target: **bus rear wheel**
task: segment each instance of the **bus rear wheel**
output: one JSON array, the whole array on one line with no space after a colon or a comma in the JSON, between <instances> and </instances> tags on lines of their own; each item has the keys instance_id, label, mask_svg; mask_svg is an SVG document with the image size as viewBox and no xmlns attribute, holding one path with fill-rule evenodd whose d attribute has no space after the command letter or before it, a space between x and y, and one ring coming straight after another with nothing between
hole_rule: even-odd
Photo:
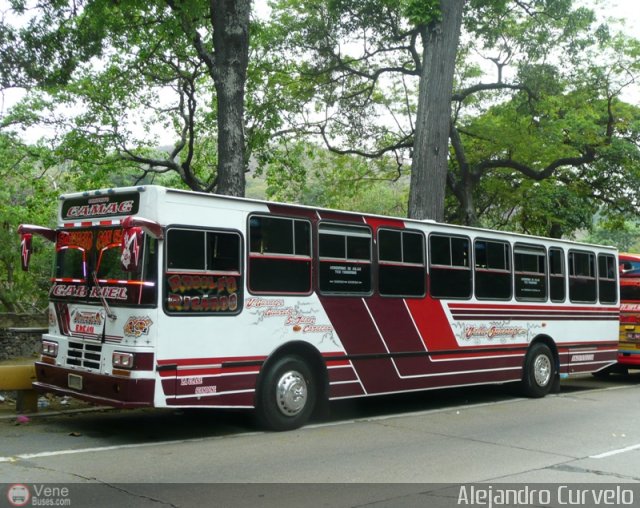
<instances>
[{"instance_id":1,"label":"bus rear wheel","mask_svg":"<svg viewBox=\"0 0 640 508\"><path fill-rule=\"evenodd\" d=\"M529 397L538 398L543 397L551 391L557 374L555 370L553 356L548 346L542 343L536 343L530 349L526 356L522 384L522 388L525 395Z\"/></svg>"},{"instance_id":2,"label":"bus rear wheel","mask_svg":"<svg viewBox=\"0 0 640 508\"><path fill-rule=\"evenodd\" d=\"M269 430L282 431L298 428L305 424L313 412L316 402L316 388L313 373L306 363L300 358L296 356L285 356L269 367L259 388L256 411L258 419L261 425Z\"/></svg>"}]
</instances>

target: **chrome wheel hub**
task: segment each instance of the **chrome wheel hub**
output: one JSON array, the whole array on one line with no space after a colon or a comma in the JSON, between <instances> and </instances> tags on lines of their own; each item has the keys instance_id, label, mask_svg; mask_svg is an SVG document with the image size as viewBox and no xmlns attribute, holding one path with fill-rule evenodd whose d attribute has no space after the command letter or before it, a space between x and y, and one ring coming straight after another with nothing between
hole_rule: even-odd
<instances>
[{"instance_id":1,"label":"chrome wheel hub","mask_svg":"<svg viewBox=\"0 0 640 508\"><path fill-rule=\"evenodd\" d=\"M535 380L537 385L542 387L547 385L550 381L552 368L550 359L545 355L540 355L535 359L534 366L534 374Z\"/></svg>"},{"instance_id":2,"label":"chrome wheel hub","mask_svg":"<svg viewBox=\"0 0 640 508\"><path fill-rule=\"evenodd\" d=\"M286 416L295 416L303 410L307 402L308 394L308 390L306 382L303 376L298 371L288 371L282 375L277 384L276 389L276 399L279 410Z\"/></svg>"}]
</instances>

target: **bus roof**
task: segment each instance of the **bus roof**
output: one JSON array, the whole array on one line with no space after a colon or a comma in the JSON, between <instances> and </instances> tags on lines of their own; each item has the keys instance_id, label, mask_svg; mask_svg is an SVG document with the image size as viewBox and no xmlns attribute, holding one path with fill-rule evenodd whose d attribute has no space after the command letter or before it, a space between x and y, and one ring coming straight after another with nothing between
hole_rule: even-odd
<instances>
[{"instance_id":1,"label":"bus roof","mask_svg":"<svg viewBox=\"0 0 640 508\"><path fill-rule=\"evenodd\" d=\"M399 220L409 224L418 224L422 225L431 224L451 228L465 232L484 232L488 234L506 234L527 240L536 239L542 241L555 242L578 246L588 246L600 248L618 250L612 246L581 242L574 240L560 239L493 229L437 222L431 219L422 220L409 218L343 210L299 204L271 201L253 198L239 197L166 187L157 185L141 185L135 186L107 188L64 194L58 198L62 201L75 198L104 196L125 193L136 192L143 193L147 191L159 193L171 193L209 199L225 200L230 202L249 203L265 206L271 205L322 212L335 212L356 217ZM640 261L640 254L625 254L634 258Z\"/></svg>"}]
</instances>

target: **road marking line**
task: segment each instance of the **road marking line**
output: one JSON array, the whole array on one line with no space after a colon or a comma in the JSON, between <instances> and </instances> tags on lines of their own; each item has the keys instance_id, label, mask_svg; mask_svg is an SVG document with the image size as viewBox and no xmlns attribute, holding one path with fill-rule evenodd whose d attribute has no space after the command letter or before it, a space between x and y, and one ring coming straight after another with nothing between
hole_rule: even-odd
<instances>
[{"instance_id":1,"label":"road marking line","mask_svg":"<svg viewBox=\"0 0 640 508\"><path fill-rule=\"evenodd\" d=\"M638 449L640 449L640 444L635 444L637 445L632 445L627 447L609 451L610 452L606 452L599 454L590 456L589 458L597 459L606 458L615 455Z\"/></svg>"},{"instance_id":2,"label":"road marking line","mask_svg":"<svg viewBox=\"0 0 640 508\"><path fill-rule=\"evenodd\" d=\"M59 456L76 454L140 448L154 446L160 446L201 442L219 438L230 437L228 436L213 436L213 437L138 443L87 448L69 449L31 453L18 454L11 456L0 456L0 463L14 463L20 460L25 460ZM318 428L355 423L371 422L384 420L406 416L415 416L452 411L458 412L462 410L479 408L494 405L511 403L527 399L518 398L501 401L495 401L470 405L463 405L413 412L383 415L372 417L305 425L301 430ZM234 437L257 435L263 434L266 432L247 432L239 434L235 434Z\"/></svg>"},{"instance_id":3,"label":"road marking line","mask_svg":"<svg viewBox=\"0 0 640 508\"><path fill-rule=\"evenodd\" d=\"M530 399L519 397L515 397L507 400L484 402L473 404L465 404L441 408L413 411L402 413L394 413L370 417L365 417L339 421L324 422L306 425L299 430L311 429L357 423L363 423L381 421L409 416L421 416L446 412L454 412L485 407L494 405L514 403ZM229 437L229 435L200 438L151 442L88 448L72 449L32 453L18 454L11 456L0 456L0 463L14 463L20 460L25 460L75 454L140 448L161 445L168 445L190 443L207 441L212 439ZM603 458L640 448L640 444L592 456L588 458ZM589 389L579 394L593 392L614 390L628 388L628 386L616 386L612 387ZM256 435L261 435L265 432L248 432L239 434L234 434L233 437ZM558 397L562 397L563 393L553 394ZM32 415L33 416L48 416L48 414Z\"/></svg>"},{"instance_id":4,"label":"road marking line","mask_svg":"<svg viewBox=\"0 0 640 508\"><path fill-rule=\"evenodd\" d=\"M47 451L32 453L17 454L13 456L0 456L0 463L13 463L19 460L25 460L75 454L131 449L155 446L161 446L209 441L212 439L228 437L229 436L213 436L211 437L164 441L137 443L99 447L60 450L54 451ZM243 436L261 434L258 432L250 432L241 434Z\"/></svg>"}]
</instances>

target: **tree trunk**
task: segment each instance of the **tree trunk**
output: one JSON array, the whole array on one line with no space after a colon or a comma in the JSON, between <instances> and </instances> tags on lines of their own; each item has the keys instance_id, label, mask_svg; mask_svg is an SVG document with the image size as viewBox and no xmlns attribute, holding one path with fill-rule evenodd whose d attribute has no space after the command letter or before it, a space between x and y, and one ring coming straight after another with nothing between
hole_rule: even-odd
<instances>
[{"instance_id":1,"label":"tree trunk","mask_svg":"<svg viewBox=\"0 0 640 508\"><path fill-rule=\"evenodd\" d=\"M218 172L216 193L243 197L245 193L245 173L244 104L244 96L248 62L249 40L249 23L251 8L251 0L211 0L211 7L215 56L215 70L214 81L217 94L218 140Z\"/></svg>"},{"instance_id":2,"label":"tree trunk","mask_svg":"<svg viewBox=\"0 0 640 508\"><path fill-rule=\"evenodd\" d=\"M448 151L449 129L451 118L451 100L456 56L462 20L462 13L465 0L440 0L441 21L427 27L423 43L423 59L421 72L415 133L409 201L409 217L417 219L429 219L443 221L446 184L446 176L448 168Z\"/></svg>"}]
</instances>

